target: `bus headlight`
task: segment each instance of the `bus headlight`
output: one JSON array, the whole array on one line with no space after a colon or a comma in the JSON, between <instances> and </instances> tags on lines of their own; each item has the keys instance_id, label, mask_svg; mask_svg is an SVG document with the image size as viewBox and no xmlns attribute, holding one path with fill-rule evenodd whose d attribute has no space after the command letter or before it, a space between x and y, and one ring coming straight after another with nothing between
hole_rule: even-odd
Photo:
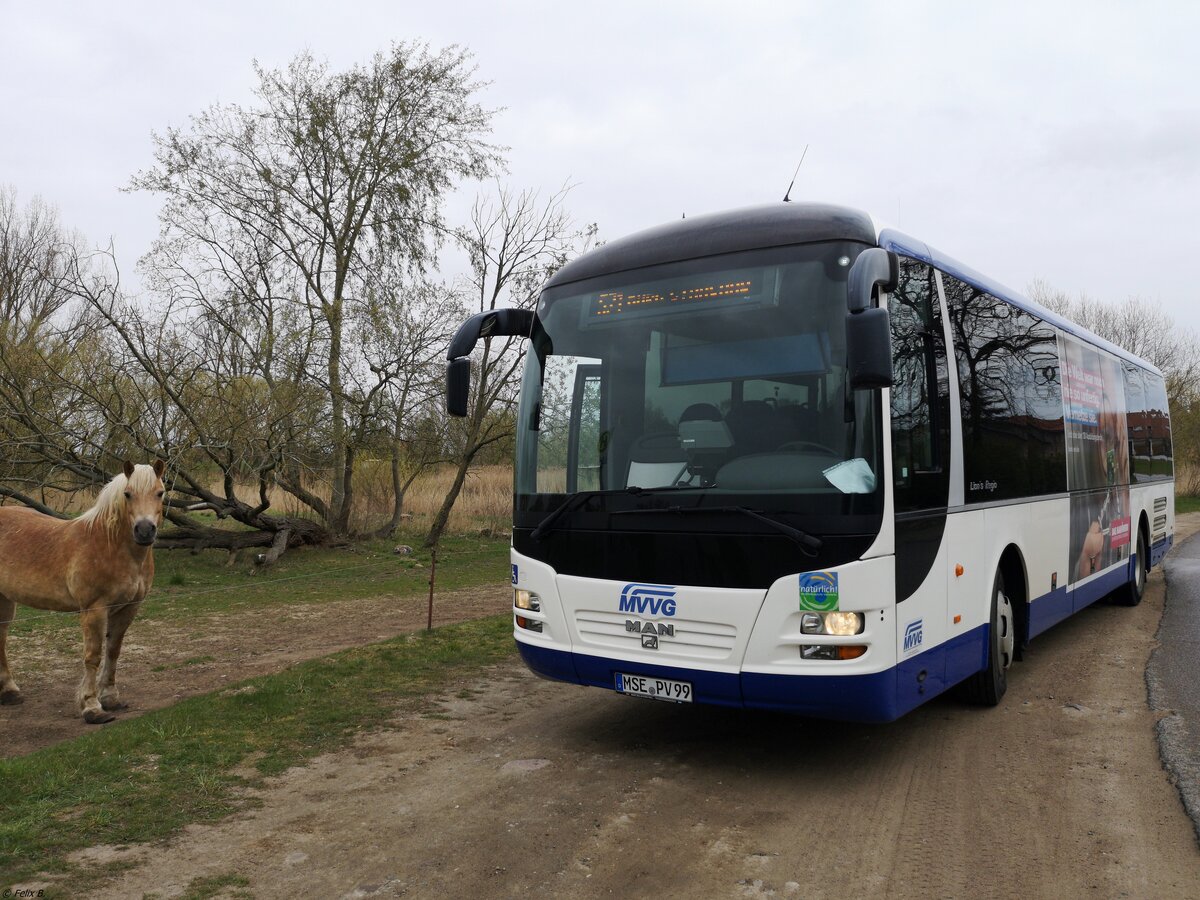
<instances>
[{"instance_id":1,"label":"bus headlight","mask_svg":"<svg viewBox=\"0 0 1200 900\"><path fill-rule=\"evenodd\" d=\"M540 597L536 594L524 589L514 589L514 607L534 611L541 611Z\"/></svg>"},{"instance_id":2,"label":"bus headlight","mask_svg":"<svg viewBox=\"0 0 1200 900\"><path fill-rule=\"evenodd\" d=\"M831 635L848 636L860 633L863 629L863 618L859 613L834 611L825 614L825 623L826 633Z\"/></svg>"},{"instance_id":3,"label":"bus headlight","mask_svg":"<svg viewBox=\"0 0 1200 900\"><path fill-rule=\"evenodd\" d=\"M514 589L514 605L515 609L541 612L541 604L540 597L535 593L522 589ZM518 614L516 614L515 619L517 626L523 629L539 633L543 632L543 623Z\"/></svg>"},{"instance_id":4,"label":"bus headlight","mask_svg":"<svg viewBox=\"0 0 1200 900\"><path fill-rule=\"evenodd\" d=\"M822 634L842 636L850 636L861 633L864 629L864 618L860 613L852 612L833 611L824 613L809 612L803 615L801 621L801 632L805 634L818 635Z\"/></svg>"}]
</instances>

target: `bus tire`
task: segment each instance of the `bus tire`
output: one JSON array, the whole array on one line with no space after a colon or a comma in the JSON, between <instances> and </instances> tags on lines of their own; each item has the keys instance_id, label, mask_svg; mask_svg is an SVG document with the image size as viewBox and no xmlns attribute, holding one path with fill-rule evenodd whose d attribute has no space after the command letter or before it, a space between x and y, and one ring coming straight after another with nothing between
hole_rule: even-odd
<instances>
[{"instance_id":1,"label":"bus tire","mask_svg":"<svg viewBox=\"0 0 1200 900\"><path fill-rule=\"evenodd\" d=\"M1136 548L1136 555L1133 567L1134 571L1132 579L1117 591L1116 600L1121 605L1133 607L1139 605L1143 598L1148 574L1148 561L1149 557L1145 532L1139 527Z\"/></svg>"},{"instance_id":2,"label":"bus tire","mask_svg":"<svg viewBox=\"0 0 1200 900\"><path fill-rule=\"evenodd\" d=\"M967 680L967 696L978 705L997 706L1007 691L1007 671L1013 660L1015 651L1015 614L1005 589L1003 576L998 570L994 582L988 637L988 665Z\"/></svg>"}]
</instances>

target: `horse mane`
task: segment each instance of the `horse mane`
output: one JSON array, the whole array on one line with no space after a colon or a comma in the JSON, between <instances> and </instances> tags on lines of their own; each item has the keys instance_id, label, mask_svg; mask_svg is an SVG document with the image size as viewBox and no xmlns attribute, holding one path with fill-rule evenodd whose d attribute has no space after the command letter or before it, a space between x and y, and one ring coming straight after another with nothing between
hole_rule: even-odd
<instances>
[{"instance_id":1,"label":"horse mane","mask_svg":"<svg viewBox=\"0 0 1200 900\"><path fill-rule=\"evenodd\" d=\"M100 492L91 508L79 516L78 521L84 522L87 529L99 528L103 530L113 539L119 538L124 519L126 500L124 495L126 491L141 492L152 490L157 478L153 468L148 465L136 465L132 476L128 478L122 473L117 474Z\"/></svg>"}]
</instances>

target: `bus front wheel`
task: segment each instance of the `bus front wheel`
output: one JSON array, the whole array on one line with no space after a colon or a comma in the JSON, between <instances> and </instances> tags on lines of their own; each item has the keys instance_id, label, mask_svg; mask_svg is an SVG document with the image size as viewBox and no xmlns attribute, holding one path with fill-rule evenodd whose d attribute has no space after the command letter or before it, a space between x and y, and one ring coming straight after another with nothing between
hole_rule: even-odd
<instances>
[{"instance_id":1,"label":"bus front wheel","mask_svg":"<svg viewBox=\"0 0 1200 900\"><path fill-rule=\"evenodd\" d=\"M1007 671L1013 660L1015 649L1015 618L1013 608L1006 592L1002 574L997 572L994 582L988 638L988 663L986 668L972 676L968 682L968 695L972 701L983 705L996 706L1007 691Z\"/></svg>"}]
</instances>

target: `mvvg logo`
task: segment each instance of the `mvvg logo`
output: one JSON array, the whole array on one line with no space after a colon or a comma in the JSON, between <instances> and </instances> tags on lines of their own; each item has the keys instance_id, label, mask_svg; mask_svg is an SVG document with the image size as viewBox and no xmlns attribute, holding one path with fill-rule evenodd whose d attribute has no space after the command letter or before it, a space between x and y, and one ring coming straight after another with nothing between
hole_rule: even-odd
<instances>
[{"instance_id":1,"label":"mvvg logo","mask_svg":"<svg viewBox=\"0 0 1200 900\"><path fill-rule=\"evenodd\" d=\"M671 586L637 583L629 583L622 588L619 604L619 611L623 612L667 616L674 616L676 612L675 587Z\"/></svg>"},{"instance_id":2,"label":"mvvg logo","mask_svg":"<svg viewBox=\"0 0 1200 900\"><path fill-rule=\"evenodd\" d=\"M908 653L918 648L922 644L923 638L923 620L917 620L908 624L905 629L903 644L903 652Z\"/></svg>"}]
</instances>

